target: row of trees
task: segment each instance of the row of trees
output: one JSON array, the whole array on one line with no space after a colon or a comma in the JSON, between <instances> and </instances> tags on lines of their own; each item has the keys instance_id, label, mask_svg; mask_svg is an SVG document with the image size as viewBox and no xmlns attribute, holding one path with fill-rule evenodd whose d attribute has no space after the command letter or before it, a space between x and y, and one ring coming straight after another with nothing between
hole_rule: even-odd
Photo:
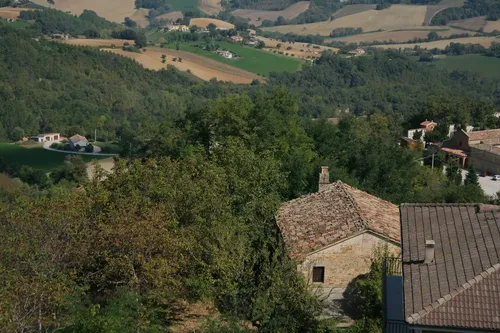
<instances>
[{"instance_id":1,"label":"row of trees","mask_svg":"<svg viewBox=\"0 0 500 333\"><path fill-rule=\"evenodd\" d=\"M500 2L493 0L470 0L466 1L462 7L454 8L456 7L445 9L439 12L433 17L432 21L432 25L447 25L449 22L469 18L482 16L486 16L486 19L494 21L498 20L500 17Z\"/></svg>"}]
</instances>

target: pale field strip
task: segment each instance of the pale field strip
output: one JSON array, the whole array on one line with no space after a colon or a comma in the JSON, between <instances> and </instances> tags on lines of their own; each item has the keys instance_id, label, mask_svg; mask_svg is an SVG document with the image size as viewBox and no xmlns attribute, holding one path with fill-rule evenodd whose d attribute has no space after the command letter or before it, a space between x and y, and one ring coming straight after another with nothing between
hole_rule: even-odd
<instances>
[{"instance_id":1,"label":"pale field strip","mask_svg":"<svg viewBox=\"0 0 500 333\"><path fill-rule=\"evenodd\" d=\"M302 1L296 3L289 7L283 10L279 11L252 10L250 9L239 9L232 12L233 15L250 19L249 23L256 26L260 26L263 20L267 20L276 21L280 15L281 16L288 20L292 19L296 17L307 10L310 5L310 1ZM259 22L259 16L261 19Z\"/></svg>"},{"instance_id":2,"label":"pale field strip","mask_svg":"<svg viewBox=\"0 0 500 333\"><path fill-rule=\"evenodd\" d=\"M422 43L400 44L378 45L374 47L385 49L413 49L416 45L423 49L432 49L436 48L439 49L443 49L452 43L471 44L479 44L485 47L490 47L493 42L500 42L500 39L493 37L470 37L466 38L461 38L428 42Z\"/></svg>"}]
</instances>

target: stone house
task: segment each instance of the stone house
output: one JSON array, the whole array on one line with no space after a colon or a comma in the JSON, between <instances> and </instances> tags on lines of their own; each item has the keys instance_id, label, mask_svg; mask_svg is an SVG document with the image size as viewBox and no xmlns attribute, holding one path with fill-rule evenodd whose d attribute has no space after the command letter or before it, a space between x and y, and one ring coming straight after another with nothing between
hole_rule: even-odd
<instances>
[{"instance_id":1,"label":"stone house","mask_svg":"<svg viewBox=\"0 0 500 333\"><path fill-rule=\"evenodd\" d=\"M82 136L77 134L69 138L69 143L72 149L77 149L77 147L82 147L80 148L86 147L89 143L86 137Z\"/></svg>"},{"instance_id":2,"label":"stone house","mask_svg":"<svg viewBox=\"0 0 500 333\"><path fill-rule=\"evenodd\" d=\"M312 286L316 294L325 296L332 301L343 299L344 293L353 279L369 271L371 263L375 250L386 245L391 253L398 254L400 250L399 215L398 207L391 203L359 190L340 181L329 184L329 175L327 167L322 167L318 192L302 196L294 200L285 203L280 207L276 218L291 258L297 261L298 269Z\"/></svg>"}]
</instances>

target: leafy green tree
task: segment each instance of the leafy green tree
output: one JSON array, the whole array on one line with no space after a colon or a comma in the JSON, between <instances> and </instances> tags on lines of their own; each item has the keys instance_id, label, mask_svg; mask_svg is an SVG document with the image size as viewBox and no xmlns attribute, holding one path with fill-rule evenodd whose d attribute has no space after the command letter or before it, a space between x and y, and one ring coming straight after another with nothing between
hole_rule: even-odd
<instances>
[{"instance_id":1,"label":"leafy green tree","mask_svg":"<svg viewBox=\"0 0 500 333\"><path fill-rule=\"evenodd\" d=\"M432 31L427 35L427 39L431 41L439 39L439 36L436 31Z\"/></svg>"},{"instance_id":2,"label":"leafy green tree","mask_svg":"<svg viewBox=\"0 0 500 333\"><path fill-rule=\"evenodd\" d=\"M465 185L474 185L479 186L479 178L475 169L472 164L469 164L468 168L467 169L467 174L465 179L464 182Z\"/></svg>"},{"instance_id":3,"label":"leafy green tree","mask_svg":"<svg viewBox=\"0 0 500 333\"><path fill-rule=\"evenodd\" d=\"M13 141L17 141L23 138L25 134L23 129L20 127L15 127L12 131L10 136Z\"/></svg>"},{"instance_id":4,"label":"leafy green tree","mask_svg":"<svg viewBox=\"0 0 500 333\"><path fill-rule=\"evenodd\" d=\"M81 157L77 155L68 155L65 159L64 164L51 172L50 176L53 182L57 184L63 180L65 180L79 184L87 180L87 169L86 165Z\"/></svg>"},{"instance_id":5,"label":"leafy green tree","mask_svg":"<svg viewBox=\"0 0 500 333\"><path fill-rule=\"evenodd\" d=\"M147 46L147 38L145 34L141 32L139 34L138 32L135 38L135 46L138 48L143 48Z\"/></svg>"},{"instance_id":6,"label":"leafy green tree","mask_svg":"<svg viewBox=\"0 0 500 333\"><path fill-rule=\"evenodd\" d=\"M446 173L447 181L451 184L460 185L462 182L462 177L460 165L456 158L450 158L448 161L446 168Z\"/></svg>"}]
</instances>

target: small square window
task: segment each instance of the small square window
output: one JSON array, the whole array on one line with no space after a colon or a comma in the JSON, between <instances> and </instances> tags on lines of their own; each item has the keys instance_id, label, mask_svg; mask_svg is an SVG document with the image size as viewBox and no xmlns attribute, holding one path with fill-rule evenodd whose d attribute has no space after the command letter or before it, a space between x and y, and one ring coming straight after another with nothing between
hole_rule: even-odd
<instances>
[{"instance_id":1,"label":"small square window","mask_svg":"<svg viewBox=\"0 0 500 333\"><path fill-rule=\"evenodd\" d=\"M324 283L324 271L325 271L324 267L320 266L316 266L318 267L313 267L313 277L312 282Z\"/></svg>"}]
</instances>

